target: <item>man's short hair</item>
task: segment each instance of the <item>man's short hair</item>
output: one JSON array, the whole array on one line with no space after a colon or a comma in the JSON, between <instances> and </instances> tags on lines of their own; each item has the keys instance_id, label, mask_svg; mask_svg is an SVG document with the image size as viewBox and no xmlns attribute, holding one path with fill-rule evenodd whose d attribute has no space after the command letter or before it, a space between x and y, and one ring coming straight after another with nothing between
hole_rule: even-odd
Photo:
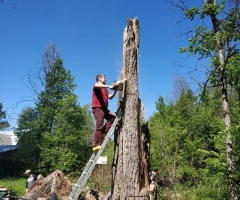
<instances>
[{"instance_id":1,"label":"man's short hair","mask_svg":"<svg viewBox=\"0 0 240 200\"><path fill-rule=\"evenodd\" d=\"M100 78L105 77L105 75L103 74L98 74L96 77L96 81L98 82Z\"/></svg>"}]
</instances>

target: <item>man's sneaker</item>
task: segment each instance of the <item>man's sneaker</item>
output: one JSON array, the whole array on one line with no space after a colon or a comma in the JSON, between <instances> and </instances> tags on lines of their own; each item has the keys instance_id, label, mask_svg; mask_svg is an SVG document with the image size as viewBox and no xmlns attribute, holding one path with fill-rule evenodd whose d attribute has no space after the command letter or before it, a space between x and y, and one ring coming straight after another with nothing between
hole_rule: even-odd
<instances>
[{"instance_id":1,"label":"man's sneaker","mask_svg":"<svg viewBox=\"0 0 240 200\"><path fill-rule=\"evenodd\" d=\"M93 151L96 151L100 149L101 148L100 144L99 146L95 146L93 147Z\"/></svg>"},{"instance_id":2,"label":"man's sneaker","mask_svg":"<svg viewBox=\"0 0 240 200\"><path fill-rule=\"evenodd\" d=\"M105 138L107 134L105 133L103 134L101 134L101 138L104 139L105 139Z\"/></svg>"}]
</instances>

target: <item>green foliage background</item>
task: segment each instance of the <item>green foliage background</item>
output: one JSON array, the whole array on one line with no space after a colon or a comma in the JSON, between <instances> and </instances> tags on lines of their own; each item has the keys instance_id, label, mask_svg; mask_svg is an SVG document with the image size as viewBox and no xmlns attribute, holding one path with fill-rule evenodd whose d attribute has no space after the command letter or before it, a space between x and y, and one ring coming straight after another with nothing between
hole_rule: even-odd
<instances>
[{"instance_id":1,"label":"green foliage background","mask_svg":"<svg viewBox=\"0 0 240 200\"><path fill-rule=\"evenodd\" d=\"M227 162L226 161L226 132L224 128L220 82L220 74L224 64L224 72L228 82L228 101L230 109L231 125L228 133L232 135L235 170L233 176L236 181L239 195L240 171L240 151L239 147L240 127L240 60L239 41L240 37L239 14L239 6L234 6L234 1L222 1L215 4L213 0L208 0L200 7L186 8L183 1L176 1L174 5L179 5L178 9L183 8L186 18L192 21L197 19L198 23L189 37L189 46L180 48L180 53L186 53L190 56L198 56L199 60L209 60L210 65L206 71L206 82L193 91L189 85L178 82L175 86L175 91L180 91L170 103L160 95L156 102L156 111L149 119L151 138L150 149L151 169L158 169L160 173L158 174L159 192L158 199L169 199L174 195L178 195L178 199L210 200L229 199ZM4 167L0 167L0 176L3 177L8 175L21 177L26 168L34 169L36 173L47 175L56 169L62 170L69 177L72 182L76 182L92 152L92 140L94 129L94 123L89 105L80 105L74 91L76 86L73 82L74 78L64 67L63 61L58 55L54 48L48 48L45 53L47 60L45 67L44 86L38 94L38 98L34 108L24 108L18 119L18 127L15 132L19 139L19 149L15 154L14 159L5 164L15 165L15 169ZM87 184L92 188L100 190L106 193L111 189L111 160L113 156L113 141L110 141L103 154L108 156L108 165L96 166ZM14 190L18 191L20 197L23 193L22 185L26 186L22 178L18 179L11 178L9 179L1 179L0 184L10 188L14 186ZM218 51L219 40L225 47L225 54L224 63L220 62ZM2 109L2 104L0 104L1 129L9 127L5 119L6 114ZM213 19L218 23L214 26L209 24L209 19Z\"/></svg>"},{"instance_id":2,"label":"green foliage background","mask_svg":"<svg viewBox=\"0 0 240 200\"><path fill-rule=\"evenodd\" d=\"M26 179L24 178L15 177L17 178L10 177L12 178L1 178L0 181L0 186L3 186L9 190L13 190L12 191L15 195L16 196L20 197L24 195L25 193L26 188L25 187L26 183Z\"/></svg>"}]
</instances>

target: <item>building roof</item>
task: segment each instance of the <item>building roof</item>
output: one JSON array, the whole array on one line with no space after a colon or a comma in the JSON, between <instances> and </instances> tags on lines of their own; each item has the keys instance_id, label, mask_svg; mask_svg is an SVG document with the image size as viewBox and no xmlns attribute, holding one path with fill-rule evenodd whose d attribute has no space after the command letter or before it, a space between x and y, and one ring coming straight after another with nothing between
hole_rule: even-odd
<instances>
[{"instance_id":1,"label":"building roof","mask_svg":"<svg viewBox=\"0 0 240 200\"><path fill-rule=\"evenodd\" d=\"M0 145L0 153L1 153L14 150L17 149L18 149L18 145Z\"/></svg>"}]
</instances>

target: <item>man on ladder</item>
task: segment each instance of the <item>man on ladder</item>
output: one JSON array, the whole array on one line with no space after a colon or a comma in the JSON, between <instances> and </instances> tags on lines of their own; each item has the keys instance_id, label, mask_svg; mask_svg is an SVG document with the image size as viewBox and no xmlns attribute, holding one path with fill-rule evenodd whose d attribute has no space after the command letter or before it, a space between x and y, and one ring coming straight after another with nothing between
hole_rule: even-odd
<instances>
[{"instance_id":1,"label":"man on ladder","mask_svg":"<svg viewBox=\"0 0 240 200\"><path fill-rule=\"evenodd\" d=\"M113 99L117 91L117 89L116 84L108 85L106 83L106 78L104 74L98 74L96 77L96 82L93 87L92 92L92 102L91 107L92 105L92 111L95 117L96 125L95 133L94 134L93 147L93 151L96 151L100 149L102 140L103 139L105 138L106 134L111 127L116 117L115 115L108 110L108 99ZM108 92L107 88L109 88L113 90L112 94ZM104 126L104 119L108 120L107 121Z\"/></svg>"},{"instance_id":2,"label":"man on ladder","mask_svg":"<svg viewBox=\"0 0 240 200\"><path fill-rule=\"evenodd\" d=\"M115 95L117 91L121 91L123 88L123 84L127 79L120 80L114 83L110 86L106 84L106 78L104 74L100 74L96 76L96 82L93 87L92 92L92 111L95 117L96 121L96 128L94 136L93 146L93 152L89 160L77 182L74 186L73 190L67 200L77 200L85 185L92 171L96 164L99 157L103 151L111 135L114 131L117 124L122 114L120 108L118 111L116 116L108 110L108 99L112 99ZM108 92L107 88L114 90L111 94ZM106 137L102 144L101 143L102 137ZM108 120L104 126L104 119Z\"/></svg>"}]
</instances>

